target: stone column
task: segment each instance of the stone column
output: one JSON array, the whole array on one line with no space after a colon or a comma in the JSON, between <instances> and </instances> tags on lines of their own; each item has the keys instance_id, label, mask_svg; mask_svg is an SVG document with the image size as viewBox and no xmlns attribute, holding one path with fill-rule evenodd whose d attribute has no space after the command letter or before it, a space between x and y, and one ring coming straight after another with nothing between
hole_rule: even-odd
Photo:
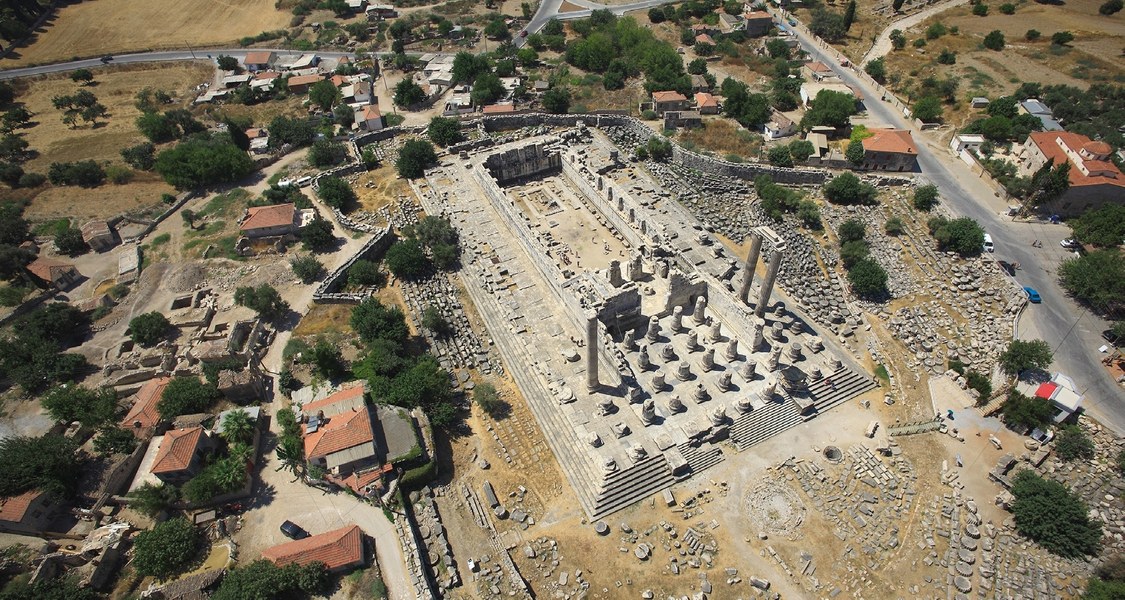
<instances>
[{"instance_id":1,"label":"stone column","mask_svg":"<svg viewBox=\"0 0 1125 600\"><path fill-rule=\"evenodd\" d=\"M639 281L643 276L642 258L639 252L631 257L629 264L629 281ZM644 228L642 226L642 233Z\"/></svg>"},{"instance_id":2,"label":"stone column","mask_svg":"<svg viewBox=\"0 0 1125 600\"><path fill-rule=\"evenodd\" d=\"M779 249L775 249L771 254L771 258L765 278L762 283L758 304L755 309L755 315L759 317L764 317L772 292L773 287L781 265L782 253Z\"/></svg>"},{"instance_id":3,"label":"stone column","mask_svg":"<svg viewBox=\"0 0 1125 600\"><path fill-rule=\"evenodd\" d=\"M739 292L739 298L745 304L749 304L749 294L755 273L756 265L759 259L762 241L762 237L756 233L751 233L751 243L746 261L743 270L743 278Z\"/></svg>"},{"instance_id":4,"label":"stone column","mask_svg":"<svg viewBox=\"0 0 1125 600\"><path fill-rule=\"evenodd\" d=\"M616 260L611 260L609 264L608 273L608 277L610 285L615 288L621 287L625 282L625 281L622 275L620 261Z\"/></svg>"},{"instance_id":5,"label":"stone column","mask_svg":"<svg viewBox=\"0 0 1125 600\"><path fill-rule=\"evenodd\" d=\"M703 324L705 320L705 309L707 304L706 297L700 296L695 303L693 314L693 322L697 325Z\"/></svg>"},{"instance_id":6,"label":"stone column","mask_svg":"<svg viewBox=\"0 0 1125 600\"><path fill-rule=\"evenodd\" d=\"M598 348L599 339L598 332L598 321L596 312L591 310L587 312L586 343L587 389L590 393L599 389L600 385L599 379Z\"/></svg>"}]
</instances>

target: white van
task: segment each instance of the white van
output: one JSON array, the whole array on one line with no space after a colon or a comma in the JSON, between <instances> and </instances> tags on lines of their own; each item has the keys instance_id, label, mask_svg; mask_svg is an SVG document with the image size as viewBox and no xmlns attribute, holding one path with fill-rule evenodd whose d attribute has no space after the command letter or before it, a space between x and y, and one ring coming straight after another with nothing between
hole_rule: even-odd
<instances>
[{"instance_id":1,"label":"white van","mask_svg":"<svg viewBox=\"0 0 1125 600\"><path fill-rule=\"evenodd\" d=\"M994 252L994 244L992 239L990 235L986 233L984 236L984 240L982 248L984 252Z\"/></svg>"},{"instance_id":2,"label":"white van","mask_svg":"<svg viewBox=\"0 0 1125 600\"><path fill-rule=\"evenodd\" d=\"M300 187L305 187L309 186L312 182L312 176L304 176L299 178L294 182Z\"/></svg>"}]
</instances>

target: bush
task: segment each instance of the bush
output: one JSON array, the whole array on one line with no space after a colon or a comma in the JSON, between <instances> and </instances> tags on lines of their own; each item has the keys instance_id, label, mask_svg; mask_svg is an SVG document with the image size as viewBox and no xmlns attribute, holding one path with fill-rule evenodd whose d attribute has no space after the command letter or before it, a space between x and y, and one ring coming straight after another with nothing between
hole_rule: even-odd
<instances>
[{"instance_id":1,"label":"bush","mask_svg":"<svg viewBox=\"0 0 1125 600\"><path fill-rule=\"evenodd\" d=\"M996 51L1002 50L1005 46L1005 39L1003 33L998 30L993 30L986 35L983 41L983 46L988 49Z\"/></svg>"},{"instance_id":2,"label":"bush","mask_svg":"<svg viewBox=\"0 0 1125 600\"><path fill-rule=\"evenodd\" d=\"M988 5L983 3L978 3L973 5L972 12L973 15L983 17L988 15L989 9Z\"/></svg>"},{"instance_id":3,"label":"bush","mask_svg":"<svg viewBox=\"0 0 1125 600\"><path fill-rule=\"evenodd\" d=\"M1000 12L1006 15L1010 15L1014 14L1016 10L1016 6L1011 3L1003 3L999 8Z\"/></svg>"},{"instance_id":4,"label":"bush","mask_svg":"<svg viewBox=\"0 0 1125 600\"><path fill-rule=\"evenodd\" d=\"M504 415L510 407L500 397L496 389L492 384L486 382L477 385L473 391L473 401L487 414L495 419Z\"/></svg>"},{"instance_id":5,"label":"bush","mask_svg":"<svg viewBox=\"0 0 1125 600\"><path fill-rule=\"evenodd\" d=\"M430 260L428 259L420 242L413 239L399 240L389 248L385 254L384 261L390 271L397 277L409 280L418 280L430 272L431 268Z\"/></svg>"},{"instance_id":6,"label":"bush","mask_svg":"<svg viewBox=\"0 0 1125 600\"><path fill-rule=\"evenodd\" d=\"M1088 210L1078 217L1067 222L1071 228L1075 238L1081 242L1104 248L1117 247L1125 237L1125 205L1111 203L1094 210Z\"/></svg>"},{"instance_id":7,"label":"bush","mask_svg":"<svg viewBox=\"0 0 1125 600\"><path fill-rule=\"evenodd\" d=\"M308 155L309 160L314 166L322 168L330 167L341 163L347 158L348 154L346 149L342 143L326 139L321 139L313 143Z\"/></svg>"},{"instance_id":8,"label":"bush","mask_svg":"<svg viewBox=\"0 0 1125 600\"><path fill-rule=\"evenodd\" d=\"M444 317L439 309L433 305L429 305L423 310L422 317L422 323L423 327L430 330L438 337L446 337L453 332L452 326Z\"/></svg>"},{"instance_id":9,"label":"bush","mask_svg":"<svg viewBox=\"0 0 1125 600\"><path fill-rule=\"evenodd\" d=\"M397 306L386 307L378 299L369 296L353 309L350 319L351 326L364 342L370 343L376 340L384 340L400 344L406 341L409 336L409 331L405 322L405 316Z\"/></svg>"},{"instance_id":10,"label":"bush","mask_svg":"<svg viewBox=\"0 0 1125 600\"><path fill-rule=\"evenodd\" d=\"M407 179L415 179L421 177L426 169L437 163L437 156L432 143L422 140L414 139L406 142L400 150L398 159L396 161L396 169L400 176Z\"/></svg>"},{"instance_id":11,"label":"bush","mask_svg":"<svg viewBox=\"0 0 1125 600\"><path fill-rule=\"evenodd\" d=\"M284 598L319 595L326 591L329 581L329 577L323 562L317 562L301 566L294 562L281 567L265 559L259 559L247 565L230 569L215 592L211 596L211 600L269 600L273 598Z\"/></svg>"},{"instance_id":12,"label":"bush","mask_svg":"<svg viewBox=\"0 0 1125 600\"><path fill-rule=\"evenodd\" d=\"M283 316L289 309L289 305L281 297L278 291L270 285L264 283L256 287L245 286L237 288L234 295L234 300L236 304L250 308L266 319L273 320Z\"/></svg>"},{"instance_id":13,"label":"bush","mask_svg":"<svg viewBox=\"0 0 1125 600\"><path fill-rule=\"evenodd\" d=\"M201 539L193 524L185 518L176 518L158 524L151 530L138 533L134 540L134 557L132 563L138 574L164 580L184 570L195 557L201 543Z\"/></svg>"},{"instance_id":14,"label":"bush","mask_svg":"<svg viewBox=\"0 0 1125 600\"><path fill-rule=\"evenodd\" d=\"M210 135L200 134L182 142L173 148L160 152L156 159L154 168L169 184L179 189L191 189L219 183L228 183L240 180L254 170L254 163L248 154L232 143L230 137L224 134L216 134Z\"/></svg>"},{"instance_id":15,"label":"bush","mask_svg":"<svg viewBox=\"0 0 1125 600\"><path fill-rule=\"evenodd\" d=\"M337 176L326 176L319 179L316 193L318 198L331 207L346 213L354 209L358 201L358 197L347 181Z\"/></svg>"},{"instance_id":16,"label":"bush","mask_svg":"<svg viewBox=\"0 0 1125 600\"><path fill-rule=\"evenodd\" d=\"M1095 444L1078 425L1071 425L1060 431L1055 441L1056 451L1060 458L1067 461L1071 461L1079 459L1088 460L1093 458L1095 454Z\"/></svg>"},{"instance_id":17,"label":"bush","mask_svg":"<svg viewBox=\"0 0 1125 600\"><path fill-rule=\"evenodd\" d=\"M965 374L966 381L969 388L977 392L977 402L982 405L988 402L992 393L992 387L990 379L985 375L973 370L968 370Z\"/></svg>"},{"instance_id":18,"label":"bush","mask_svg":"<svg viewBox=\"0 0 1125 600\"><path fill-rule=\"evenodd\" d=\"M870 250L868 244L861 240L855 240L842 243L840 249L840 258L845 268L850 269L855 266L859 262L868 258L870 254Z\"/></svg>"},{"instance_id":19,"label":"bush","mask_svg":"<svg viewBox=\"0 0 1125 600\"><path fill-rule=\"evenodd\" d=\"M138 169L147 171L153 169L155 162L155 145L149 142L145 142L140 144L121 149L120 153L124 161L131 166Z\"/></svg>"},{"instance_id":20,"label":"bush","mask_svg":"<svg viewBox=\"0 0 1125 600\"><path fill-rule=\"evenodd\" d=\"M901 235L905 230L905 226L901 218L895 217L891 217L885 223L884 230L886 234L894 236Z\"/></svg>"},{"instance_id":21,"label":"bush","mask_svg":"<svg viewBox=\"0 0 1125 600\"><path fill-rule=\"evenodd\" d=\"M48 178L53 185L76 185L82 187L96 187L104 183L106 176L104 169L96 162L92 160L85 160L69 163L52 163L48 170Z\"/></svg>"},{"instance_id":22,"label":"bush","mask_svg":"<svg viewBox=\"0 0 1125 600\"><path fill-rule=\"evenodd\" d=\"M109 427L101 429L93 441L94 449L99 453L104 455L115 454L128 454L134 451L138 443L136 436L129 430L119 427Z\"/></svg>"},{"instance_id":23,"label":"bush","mask_svg":"<svg viewBox=\"0 0 1125 600\"><path fill-rule=\"evenodd\" d=\"M1038 397L1029 397L1013 389L1009 393L1001 409L1004 419L1008 426L1016 430L1024 429L1041 428L1049 424L1053 415L1053 410L1049 401Z\"/></svg>"},{"instance_id":24,"label":"bush","mask_svg":"<svg viewBox=\"0 0 1125 600\"><path fill-rule=\"evenodd\" d=\"M152 346L164 339L171 326L170 322L161 313L155 311L146 313L133 318L129 324L129 333L132 340L143 346Z\"/></svg>"},{"instance_id":25,"label":"bush","mask_svg":"<svg viewBox=\"0 0 1125 600\"><path fill-rule=\"evenodd\" d=\"M1122 0L1108 0L1099 7L1099 14L1106 16L1110 16L1122 10L1125 5Z\"/></svg>"},{"instance_id":26,"label":"bush","mask_svg":"<svg viewBox=\"0 0 1125 600\"><path fill-rule=\"evenodd\" d=\"M379 268L377 263L365 260L356 260L347 272L348 284L355 287L362 287L371 286L382 287L386 282L386 277Z\"/></svg>"},{"instance_id":27,"label":"bush","mask_svg":"<svg viewBox=\"0 0 1125 600\"><path fill-rule=\"evenodd\" d=\"M830 202L847 205L856 204L874 205L878 203L876 197L877 190L873 185L863 182L853 173L845 172L835 177L823 186L824 195Z\"/></svg>"},{"instance_id":28,"label":"bush","mask_svg":"<svg viewBox=\"0 0 1125 600\"><path fill-rule=\"evenodd\" d=\"M957 218L951 221L943 217L934 217L927 223L931 234L938 243L940 249L953 251L963 256L977 256L981 253L984 240L984 231L976 221L968 217Z\"/></svg>"},{"instance_id":29,"label":"bush","mask_svg":"<svg viewBox=\"0 0 1125 600\"><path fill-rule=\"evenodd\" d=\"M300 235L303 247L307 250L314 252L321 252L329 250L333 247L336 241L332 224L326 219L318 215L311 223L300 230Z\"/></svg>"},{"instance_id":30,"label":"bush","mask_svg":"<svg viewBox=\"0 0 1125 600\"><path fill-rule=\"evenodd\" d=\"M435 116L431 120L427 130L427 134L431 141L440 146L445 147L460 142L463 138L460 132L460 122L456 119Z\"/></svg>"},{"instance_id":31,"label":"bush","mask_svg":"<svg viewBox=\"0 0 1125 600\"><path fill-rule=\"evenodd\" d=\"M866 228L863 223L855 219L849 219L839 226L837 233L841 244L865 239L866 233Z\"/></svg>"},{"instance_id":32,"label":"bush","mask_svg":"<svg viewBox=\"0 0 1125 600\"><path fill-rule=\"evenodd\" d=\"M1125 303L1125 258L1118 249L1105 249L1091 252L1082 256L1064 261L1059 270L1060 282L1066 290L1080 300L1089 304L1098 310L1103 311Z\"/></svg>"},{"instance_id":33,"label":"bush","mask_svg":"<svg viewBox=\"0 0 1125 600\"><path fill-rule=\"evenodd\" d=\"M873 299L886 295L887 291L887 274L881 266L873 260L866 259L858 262L848 271L848 279L853 291L859 296Z\"/></svg>"},{"instance_id":34,"label":"bush","mask_svg":"<svg viewBox=\"0 0 1125 600\"><path fill-rule=\"evenodd\" d=\"M0 439L0 464L4 464L5 474L0 480L0 496L6 497L15 496L34 489L38 489L59 497L68 498L72 497L77 487L78 480L75 476L80 466L76 442L57 434L47 434L40 437L13 436Z\"/></svg>"},{"instance_id":35,"label":"bush","mask_svg":"<svg viewBox=\"0 0 1125 600\"><path fill-rule=\"evenodd\" d=\"M40 173L26 173L20 177L18 185L22 188L33 188L41 186L47 181L47 177Z\"/></svg>"},{"instance_id":36,"label":"bush","mask_svg":"<svg viewBox=\"0 0 1125 600\"><path fill-rule=\"evenodd\" d=\"M1015 376L1022 372L1030 369L1041 370L1046 369L1050 364L1053 358L1050 346L1044 340L1033 340L1027 341L1015 339L1010 342L1006 350L999 358L999 366L1004 373L1010 376Z\"/></svg>"},{"instance_id":37,"label":"bush","mask_svg":"<svg viewBox=\"0 0 1125 600\"><path fill-rule=\"evenodd\" d=\"M309 255L305 255L291 260L290 265L293 272L303 283L308 284L316 280L323 272L323 264L315 256Z\"/></svg>"},{"instance_id":38,"label":"bush","mask_svg":"<svg viewBox=\"0 0 1125 600\"><path fill-rule=\"evenodd\" d=\"M1052 44L1062 46L1069 44L1075 37L1070 31L1061 31L1053 34L1052 37Z\"/></svg>"},{"instance_id":39,"label":"bush","mask_svg":"<svg viewBox=\"0 0 1125 600\"><path fill-rule=\"evenodd\" d=\"M126 496L128 506L149 517L154 518L178 500L179 492L175 486L162 484L156 485L146 482Z\"/></svg>"},{"instance_id":40,"label":"bush","mask_svg":"<svg viewBox=\"0 0 1125 600\"><path fill-rule=\"evenodd\" d=\"M80 230L76 227L68 227L57 232L54 237L54 244L60 253L73 257L84 253L89 249L83 238Z\"/></svg>"},{"instance_id":41,"label":"bush","mask_svg":"<svg viewBox=\"0 0 1125 600\"><path fill-rule=\"evenodd\" d=\"M913 205L916 209L928 212L938 204L938 198L939 194L938 189L935 185L927 184L915 189L913 197Z\"/></svg>"},{"instance_id":42,"label":"bush","mask_svg":"<svg viewBox=\"0 0 1125 600\"><path fill-rule=\"evenodd\" d=\"M174 377L165 388L160 399L157 404L157 409L163 419L169 420L177 416L205 412L219 396L218 390L213 386L201 381L195 376Z\"/></svg>"},{"instance_id":43,"label":"bush","mask_svg":"<svg viewBox=\"0 0 1125 600\"><path fill-rule=\"evenodd\" d=\"M1072 558L1097 554L1102 534L1101 525L1089 519L1087 506L1078 495L1074 494L1059 482L1043 478L1029 470L1022 470L1014 476L1011 491L1015 498L1012 508L1016 523L1017 530L1051 552L1064 557Z\"/></svg>"}]
</instances>

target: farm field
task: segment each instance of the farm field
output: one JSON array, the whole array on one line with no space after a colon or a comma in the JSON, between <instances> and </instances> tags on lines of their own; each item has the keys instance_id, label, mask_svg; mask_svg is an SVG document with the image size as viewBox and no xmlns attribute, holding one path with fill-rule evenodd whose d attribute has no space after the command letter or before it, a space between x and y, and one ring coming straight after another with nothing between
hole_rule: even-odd
<instances>
[{"instance_id":1,"label":"farm field","mask_svg":"<svg viewBox=\"0 0 1125 600\"><path fill-rule=\"evenodd\" d=\"M105 54L151 50L231 44L240 38L287 26L292 16L289 12L276 9L273 0L193 0L187 3L177 0L148 0L142 3L131 0L100 0L96 2L79 2L61 8L55 17L39 29L38 36L29 46L18 49L11 57L0 61L0 67L8 68L69 60L75 57L92 57Z\"/></svg>"}]
</instances>

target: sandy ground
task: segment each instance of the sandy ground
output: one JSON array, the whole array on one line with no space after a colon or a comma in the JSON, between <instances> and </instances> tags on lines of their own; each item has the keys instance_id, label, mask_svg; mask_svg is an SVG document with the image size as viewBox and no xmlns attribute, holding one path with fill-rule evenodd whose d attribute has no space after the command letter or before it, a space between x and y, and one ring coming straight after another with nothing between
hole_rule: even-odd
<instances>
[{"instance_id":1,"label":"sandy ground","mask_svg":"<svg viewBox=\"0 0 1125 600\"><path fill-rule=\"evenodd\" d=\"M860 64L864 64L883 56L892 50L892 45L890 39L890 33L896 29L904 31L933 16L966 2L968 0L947 0L949 1L927 7L925 9L899 19L887 25L864 56Z\"/></svg>"},{"instance_id":2,"label":"sandy ground","mask_svg":"<svg viewBox=\"0 0 1125 600\"><path fill-rule=\"evenodd\" d=\"M89 57L112 53L191 47L202 47L234 42L240 38L287 26L292 16L291 12L276 10L274 0L193 0L187 4L177 0L148 0L144 2L129 0L100 0L96 2L80 2L65 6L37 32L37 38L27 47L18 49L12 56L0 62L0 66L11 67L70 60L74 57Z\"/></svg>"}]
</instances>

